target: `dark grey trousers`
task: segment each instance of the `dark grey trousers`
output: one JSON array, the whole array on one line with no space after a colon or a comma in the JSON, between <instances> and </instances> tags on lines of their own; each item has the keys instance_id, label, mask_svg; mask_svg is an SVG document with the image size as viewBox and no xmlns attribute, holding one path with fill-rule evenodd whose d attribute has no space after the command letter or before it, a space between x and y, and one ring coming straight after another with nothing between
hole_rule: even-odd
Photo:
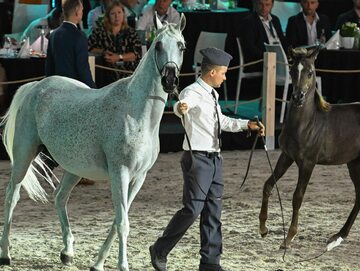
<instances>
[{"instance_id":1,"label":"dark grey trousers","mask_svg":"<svg viewBox=\"0 0 360 271\"><path fill-rule=\"evenodd\" d=\"M200 231L201 247L200 251L201 259L201 264L219 265L222 248L221 216L222 206L222 202L221 198L223 194L222 156L208 158L205 154L194 153L192 157L189 151L185 151L181 160L184 181L183 190L183 208L176 213L170 221L163 234L155 243L154 249L159 255L166 256L173 248L200 214Z\"/></svg>"}]
</instances>

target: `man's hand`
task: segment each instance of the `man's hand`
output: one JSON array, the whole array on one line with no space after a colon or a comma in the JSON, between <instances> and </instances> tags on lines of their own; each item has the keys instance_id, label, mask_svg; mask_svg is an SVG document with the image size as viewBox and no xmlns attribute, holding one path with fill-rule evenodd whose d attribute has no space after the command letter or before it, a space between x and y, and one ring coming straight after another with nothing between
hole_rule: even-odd
<instances>
[{"instance_id":1,"label":"man's hand","mask_svg":"<svg viewBox=\"0 0 360 271\"><path fill-rule=\"evenodd\" d=\"M258 131L259 135L261 136L265 136L265 127L260 121L256 122L258 121L248 121L248 127L250 130L254 130Z\"/></svg>"},{"instance_id":2,"label":"man's hand","mask_svg":"<svg viewBox=\"0 0 360 271\"><path fill-rule=\"evenodd\" d=\"M188 106L187 103L183 102L179 102L178 104L178 108L177 108L179 113L182 115L186 114L188 110Z\"/></svg>"}]
</instances>

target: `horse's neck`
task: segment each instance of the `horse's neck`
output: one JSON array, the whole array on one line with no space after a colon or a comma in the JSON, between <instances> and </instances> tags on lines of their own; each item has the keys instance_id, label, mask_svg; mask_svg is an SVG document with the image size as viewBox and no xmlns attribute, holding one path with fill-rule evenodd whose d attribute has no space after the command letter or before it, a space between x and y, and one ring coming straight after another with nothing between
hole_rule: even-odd
<instances>
[{"instance_id":1,"label":"horse's neck","mask_svg":"<svg viewBox=\"0 0 360 271\"><path fill-rule=\"evenodd\" d=\"M315 102L315 89L307 98L303 106L299 108L291 104L289 110L288 115L286 119L286 124L287 128L292 127L296 129L301 129L305 123L305 126L309 125L316 117L317 110L317 106Z\"/></svg>"},{"instance_id":2,"label":"horse's neck","mask_svg":"<svg viewBox=\"0 0 360 271\"><path fill-rule=\"evenodd\" d=\"M149 120L149 124L153 126L159 125L161 118L163 114L166 100L168 95L164 91L161 82L161 76L156 65L154 54L154 50L150 50L141 61L138 66L131 79L128 85L129 98L132 104L138 108L135 109L139 112L142 112L142 114L146 114L149 118L144 117L144 122L147 118Z\"/></svg>"}]
</instances>

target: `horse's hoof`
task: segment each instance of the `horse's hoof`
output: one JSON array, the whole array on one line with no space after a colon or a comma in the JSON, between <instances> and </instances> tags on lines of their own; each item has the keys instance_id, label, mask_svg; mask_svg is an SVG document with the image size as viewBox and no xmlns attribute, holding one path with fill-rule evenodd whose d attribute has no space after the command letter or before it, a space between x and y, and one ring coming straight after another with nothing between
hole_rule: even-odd
<instances>
[{"instance_id":1,"label":"horse's hoof","mask_svg":"<svg viewBox=\"0 0 360 271\"><path fill-rule=\"evenodd\" d=\"M290 244L283 243L280 245L280 249L284 249L282 250L287 249L291 249L291 248Z\"/></svg>"},{"instance_id":2,"label":"horse's hoof","mask_svg":"<svg viewBox=\"0 0 360 271\"><path fill-rule=\"evenodd\" d=\"M5 266L5 265L9 266L11 263L11 262L10 258L0 258L0 266Z\"/></svg>"},{"instance_id":3,"label":"horse's hoof","mask_svg":"<svg viewBox=\"0 0 360 271\"><path fill-rule=\"evenodd\" d=\"M262 238L266 237L268 233L269 232L267 228L266 227L265 231L260 231L262 230L259 231Z\"/></svg>"},{"instance_id":4,"label":"horse's hoof","mask_svg":"<svg viewBox=\"0 0 360 271\"><path fill-rule=\"evenodd\" d=\"M102 271L104 270L100 270L94 267L92 267L91 266L90 271Z\"/></svg>"},{"instance_id":5,"label":"horse's hoof","mask_svg":"<svg viewBox=\"0 0 360 271\"><path fill-rule=\"evenodd\" d=\"M329 251L338 246L339 246L344 239L341 237L336 238L338 239L328 242L327 247L327 251Z\"/></svg>"},{"instance_id":6,"label":"horse's hoof","mask_svg":"<svg viewBox=\"0 0 360 271\"><path fill-rule=\"evenodd\" d=\"M65 254L63 253L62 252L60 256L61 262L65 265L71 265L73 260L73 257Z\"/></svg>"}]
</instances>

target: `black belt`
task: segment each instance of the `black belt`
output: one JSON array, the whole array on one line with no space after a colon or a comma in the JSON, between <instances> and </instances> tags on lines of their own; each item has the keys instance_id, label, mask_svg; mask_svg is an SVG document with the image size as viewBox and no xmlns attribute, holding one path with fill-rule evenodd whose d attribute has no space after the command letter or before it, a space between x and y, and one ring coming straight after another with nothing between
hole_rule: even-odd
<instances>
[{"instance_id":1,"label":"black belt","mask_svg":"<svg viewBox=\"0 0 360 271\"><path fill-rule=\"evenodd\" d=\"M211 158L220 157L220 152L215 152L201 151L193 150L192 153L197 154L204 156L208 157L206 158ZM188 151L186 152L191 152L189 151Z\"/></svg>"}]
</instances>

